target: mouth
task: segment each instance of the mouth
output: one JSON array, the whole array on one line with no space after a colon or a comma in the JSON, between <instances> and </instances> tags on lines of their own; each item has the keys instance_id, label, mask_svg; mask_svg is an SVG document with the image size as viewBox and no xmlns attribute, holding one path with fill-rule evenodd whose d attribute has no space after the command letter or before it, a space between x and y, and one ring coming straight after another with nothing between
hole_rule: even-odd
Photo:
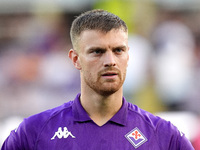
<instances>
[{"instance_id":1,"label":"mouth","mask_svg":"<svg viewBox=\"0 0 200 150\"><path fill-rule=\"evenodd\" d=\"M103 73L102 76L105 77L113 77L119 75L115 72L105 72L107 73Z\"/></svg>"},{"instance_id":2,"label":"mouth","mask_svg":"<svg viewBox=\"0 0 200 150\"><path fill-rule=\"evenodd\" d=\"M118 74L115 73L106 73L101 76L114 76Z\"/></svg>"}]
</instances>

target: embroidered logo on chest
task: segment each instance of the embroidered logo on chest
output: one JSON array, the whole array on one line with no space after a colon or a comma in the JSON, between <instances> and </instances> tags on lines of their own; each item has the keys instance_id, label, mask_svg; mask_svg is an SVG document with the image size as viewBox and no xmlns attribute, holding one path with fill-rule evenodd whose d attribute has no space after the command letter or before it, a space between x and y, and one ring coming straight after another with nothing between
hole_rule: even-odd
<instances>
[{"instance_id":1,"label":"embroidered logo on chest","mask_svg":"<svg viewBox=\"0 0 200 150\"><path fill-rule=\"evenodd\" d=\"M136 127L137 128L135 128L125 135L125 136L130 143L136 148L137 148L143 144L147 141L147 139L140 130Z\"/></svg>"},{"instance_id":2,"label":"embroidered logo on chest","mask_svg":"<svg viewBox=\"0 0 200 150\"><path fill-rule=\"evenodd\" d=\"M65 139L69 137L70 136L73 138L75 138L74 134L73 136L72 133L69 131L68 131L67 127L64 127L62 131L62 128L60 127L59 126L58 131L56 131L54 135L51 139L52 140L54 140L57 136L58 139L65 138Z\"/></svg>"}]
</instances>

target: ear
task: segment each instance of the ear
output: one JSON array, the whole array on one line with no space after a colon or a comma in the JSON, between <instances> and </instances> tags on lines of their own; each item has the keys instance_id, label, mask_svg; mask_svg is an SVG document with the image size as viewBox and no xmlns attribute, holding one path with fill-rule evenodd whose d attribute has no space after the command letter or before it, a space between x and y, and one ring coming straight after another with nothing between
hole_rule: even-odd
<instances>
[{"instance_id":1,"label":"ear","mask_svg":"<svg viewBox=\"0 0 200 150\"><path fill-rule=\"evenodd\" d=\"M81 70L81 64L80 66L79 56L77 52L75 50L71 49L70 50L68 54L68 56L71 60L76 69Z\"/></svg>"}]
</instances>

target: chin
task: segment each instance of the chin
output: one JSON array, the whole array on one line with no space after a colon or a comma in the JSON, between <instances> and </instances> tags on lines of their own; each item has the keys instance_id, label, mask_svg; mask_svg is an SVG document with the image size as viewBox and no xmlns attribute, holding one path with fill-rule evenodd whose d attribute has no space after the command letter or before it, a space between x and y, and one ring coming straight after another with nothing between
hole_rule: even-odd
<instances>
[{"instance_id":1,"label":"chin","mask_svg":"<svg viewBox=\"0 0 200 150\"><path fill-rule=\"evenodd\" d=\"M110 91L99 91L98 93L103 96L109 96L115 93L117 91L112 91L114 90Z\"/></svg>"},{"instance_id":2,"label":"chin","mask_svg":"<svg viewBox=\"0 0 200 150\"><path fill-rule=\"evenodd\" d=\"M118 90L119 92L120 86L119 88L113 87L115 88L104 88L97 90L98 93L103 96L108 96L113 94L117 92Z\"/></svg>"}]
</instances>

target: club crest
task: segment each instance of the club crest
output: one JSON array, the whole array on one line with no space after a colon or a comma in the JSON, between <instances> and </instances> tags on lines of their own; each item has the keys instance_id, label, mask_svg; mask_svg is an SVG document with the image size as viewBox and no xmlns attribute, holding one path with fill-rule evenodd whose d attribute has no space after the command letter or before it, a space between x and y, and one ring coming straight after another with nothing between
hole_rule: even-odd
<instances>
[{"instance_id":1,"label":"club crest","mask_svg":"<svg viewBox=\"0 0 200 150\"><path fill-rule=\"evenodd\" d=\"M137 148L143 144L147 141L147 139L140 130L136 127L137 128L135 128L125 135L125 136L130 143L136 148Z\"/></svg>"}]
</instances>

